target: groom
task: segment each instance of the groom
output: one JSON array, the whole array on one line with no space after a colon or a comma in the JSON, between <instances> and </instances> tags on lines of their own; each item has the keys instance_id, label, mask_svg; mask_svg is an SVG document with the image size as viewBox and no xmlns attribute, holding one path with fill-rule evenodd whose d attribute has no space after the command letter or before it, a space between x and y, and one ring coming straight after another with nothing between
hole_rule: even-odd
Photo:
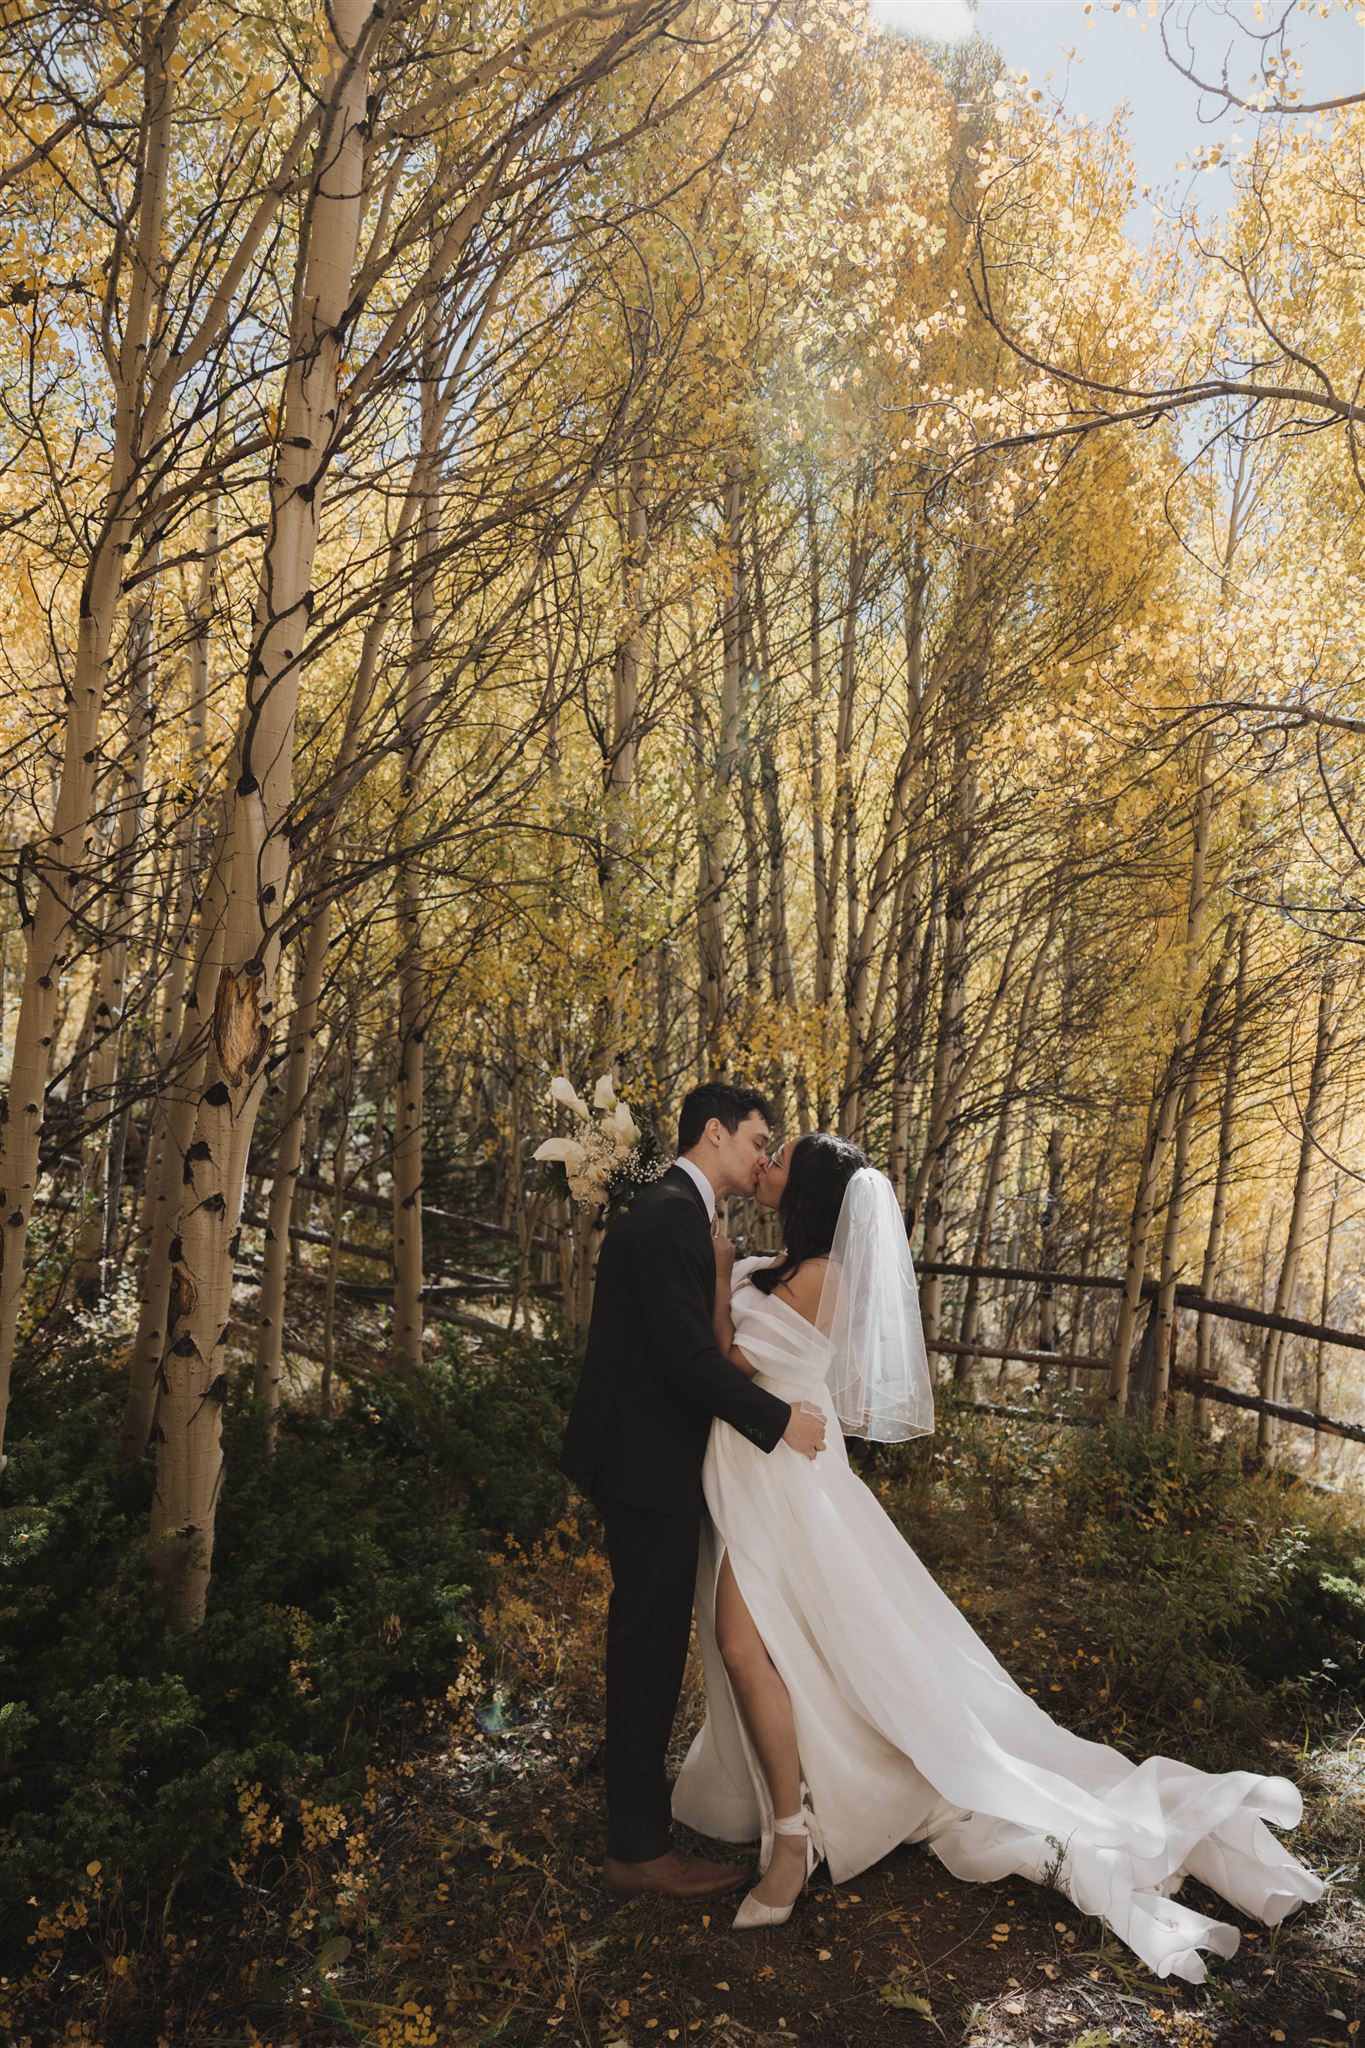
<instances>
[{"instance_id":1,"label":"groom","mask_svg":"<svg viewBox=\"0 0 1365 2048\"><path fill-rule=\"evenodd\" d=\"M781 1441L812 1459L824 1446L824 1417L803 1403L795 1408L759 1387L718 1350L712 1326L716 1270L712 1239L717 1199L751 1194L766 1161L771 1111L760 1093L711 1082L689 1092L680 1109L677 1160L658 1181L645 1186L603 1241L583 1370L566 1429L560 1467L595 1504L602 1518L612 1579L607 1628L605 1765L608 1829L604 1882L616 1891L658 1893L689 1900L708 1899L745 1883L747 1870L672 1852L666 1754L686 1661L704 1501L700 1474L712 1421L720 1418L769 1454Z\"/></svg>"}]
</instances>

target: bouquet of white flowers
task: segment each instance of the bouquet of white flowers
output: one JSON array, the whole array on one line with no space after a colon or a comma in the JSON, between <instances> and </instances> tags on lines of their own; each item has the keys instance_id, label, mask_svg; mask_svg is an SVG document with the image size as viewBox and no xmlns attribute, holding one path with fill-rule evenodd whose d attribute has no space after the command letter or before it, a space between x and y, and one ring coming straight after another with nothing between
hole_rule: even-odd
<instances>
[{"instance_id":1,"label":"bouquet of white flowers","mask_svg":"<svg viewBox=\"0 0 1365 2048\"><path fill-rule=\"evenodd\" d=\"M545 1163L549 1182L556 1192L568 1195L580 1208L613 1212L626 1201L637 1186L658 1177L667 1168L651 1132L637 1126L627 1105L617 1098L610 1074L603 1074L596 1083L591 1108L565 1077L555 1077L550 1086L551 1099L569 1109L575 1119L575 1136L546 1138L533 1153L534 1160Z\"/></svg>"}]
</instances>

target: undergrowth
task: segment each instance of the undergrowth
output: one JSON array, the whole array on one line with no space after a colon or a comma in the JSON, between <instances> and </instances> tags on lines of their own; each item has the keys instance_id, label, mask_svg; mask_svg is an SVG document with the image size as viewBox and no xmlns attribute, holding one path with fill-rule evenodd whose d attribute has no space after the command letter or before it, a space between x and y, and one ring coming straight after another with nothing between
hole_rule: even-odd
<instances>
[{"instance_id":1,"label":"undergrowth","mask_svg":"<svg viewBox=\"0 0 1365 2048\"><path fill-rule=\"evenodd\" d=\"M1315 1716L1365 1708L1365 1535L1357 1502L1316 1492L1288 1472L1254 1464L1249 1435L1210 1442L1177 1425L1155 1431L1125 1419L1096 1428L1042 1428L947 1411L929 1445L879 1454L867 1475L926 1560L951 1575L987 1576L990 1550L1016 1544L1036 1554L1039 1586L1087 1636L1109 1679L1086 1734L1115 1734L1114 1700L1131 1741L1171 1726L1196 1732L1199 1761L1212 1768L1272 1738L1284 1740Z\"/></svg>"},{"instance_id":2,"label":"undergrowth","mask_svg":"<svg viewBox=\"0 0 1365 2048\"><path fill-rule=\"evenodd\" d=\"M0 1719L0 1856L13 1961L0 1988L0 2026L38 2043L319 2043L344 2037L377 2048L434 2048L461 1995L458 1969L435 1998L428 1957L458 1953L461 1925L444 1883L413 1879L445 1838L493 1872L532 1871L557 1837L555 1798L586 1799L593 1778L606 1581L591 1511L564 1506L554 1458L575 1361L563 1342L476 1349L454 1338L419 1386L366 1380L332 1422L288 1412L274 1459L262 1456L258 1420L242 1399L226 1417L229 1460L209 1621L188 1643L168 1634L147 1586L143 1545L150 1473L120 1464L112 1447L121 1379L91 1345L23 1374L0 1530L6 1569L0 1635L10 1705ZM1365 1538L1350 1506L1243 1463L1237 1447L1125 1426L1047 1431L944 1410L938 1434L923 1444L854 1453L868 1483L1003 1660L1077 1730L1137 1751L1160 1747L1210 1767L1255 1760L1365 1700ZM442 1755L532 1743L545 1774L542 1843L504 1839L472 1814L454 1822L412 1808L439 1779Z\"/></svg>"},{"instance_id":3,"label":"undergrowth","mask_svg":"<svg viewBox=\"0 0 1365 2048\"><path fill-rule=\"evenodd\" d=\"M360 1796L369 1764L399 1747L422 1704L456 1684L492 1574L489 1550L509 1532L530 1539L559 1511L565 1493L554 1461L572 1361L566 1346L512 1340L482 1352L451 1336L441 1357L415 1386L376 1376L354 1390L333 1420L287 1412L274 1457L264 1455L258 1421L246 1400L230 1400L224 1428L229 1483L219 1512L209 1617L196 1635L182 1639L166 1626L147 1574L145 1532L151 1481L149 1464L120 1462L114 1439L123 1378L88 1347L17 1371L11 1463L0 1508L0 1659L6 1703L0 1713L0 1885L7 1935L27 1934L98 1879L106 1911L115 1890L123 1902L212 1893L241 1845L246 1809L270 1805L272 1840L285 1851L303 1840L308 1810Z\"/></svg>"}]
</instances>

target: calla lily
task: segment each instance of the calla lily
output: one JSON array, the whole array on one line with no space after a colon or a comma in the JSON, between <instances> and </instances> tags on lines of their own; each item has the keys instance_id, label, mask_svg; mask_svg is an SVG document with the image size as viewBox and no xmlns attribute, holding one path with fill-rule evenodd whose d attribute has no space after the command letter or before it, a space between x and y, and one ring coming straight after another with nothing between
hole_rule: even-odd
<instances>
[{"instance_id":1,"label":"calla lily","mask_svg":"<svg viewBox=\"0 0 1365 2048\"><path fill-rule=\"evenodd\" d=\"M611 1123L617 1135L633 1143L639 1133L628 1106L620 1103L615 1108Z\"/></svg>"},{"instance_id":2,"label":"calla lily","mask_svg":"<svg viewBox=\"0 0 1365 2048\"><path fill-rule=\"evenodd\" d=\"M563 1163L567 1172L572 1173L580 1168L586 1156L584 1147L572 1138L553 1138L543 1142L532 1155L535 1161Z\"/></svg>"},{"instance_id":3,"label":"calla lily","mask_svg":"<svg viewBox=\"0 0 1365 2048\"><path fill-rule=\"evenodd\" d=\"M593 1104L595 1109L611 1111L617 1108L617 1099L610 1073L605 1073L597 1080L594 1093Z\"/></svg>"},{"instance_id":4,"label":"calla lily","mask_svg":"<svg viewBox=\"0 0 1365 2048\"><path fill-rule=\"evenodd\" d=\"M566 1078L561 1076L552 1080L550 1091L553 1100L569 1107L580 1120L586 1121L589 1115L588 1107Z\"/></svg>"}]
</instances>

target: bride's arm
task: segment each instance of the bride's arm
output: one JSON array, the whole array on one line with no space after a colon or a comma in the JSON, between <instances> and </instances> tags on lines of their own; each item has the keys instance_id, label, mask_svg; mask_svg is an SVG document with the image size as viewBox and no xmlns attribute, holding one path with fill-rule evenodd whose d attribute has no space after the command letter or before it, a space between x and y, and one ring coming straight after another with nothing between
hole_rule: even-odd
<instances>
[{"instance_id":1,"label":"bride's arm","mask_svg":"<svg viewBox=\"0 0 1365 2048\"><path fill-rule=\"evenodd\" d=\"M713 1313L713 1324L717 1346L728 1359L749 1377L755 1377L757 1369L737 1345L731 1308L732 1279L736 1248L728 1239L718 1235L714 1241L716 1260L716 1288Z\"/></svg>"}]
</instances>

